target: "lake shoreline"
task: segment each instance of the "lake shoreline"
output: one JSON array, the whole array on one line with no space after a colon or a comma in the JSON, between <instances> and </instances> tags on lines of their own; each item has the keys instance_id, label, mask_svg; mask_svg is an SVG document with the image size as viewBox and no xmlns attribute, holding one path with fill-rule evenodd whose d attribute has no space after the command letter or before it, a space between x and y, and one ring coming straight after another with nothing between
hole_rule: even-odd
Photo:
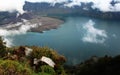
<instances>
[{"instance_id":1,"label":"lake shoreline","mask_svg":"<svg viewBox=\"0 0 120 75\"><path fill-rule=\"evenodd\" d=\"M57 29L60 25L64 23L64 21L56 18L48 17L40 17L39 20L41 22L41 26L35 27L37 28L30 28L32 29L28 32L37 32L40 33L38 32L43 33L43 31L47 31L53 29ZM34 24L34 23L33 22L33 24Z\"/></svg>"},{"instance_id":2,"label":"lake shoreline","mask_svg":"<svg viewBox=\"0 0 120 75\"><path fill-rule=\"evenodd\" d=\"M12 23L4 25L3 24L0 28L2 29L13 30L19 30L20 28L21 27L23 26L21 25L25 25L29 27L29 31L28 29L27 32L34 32L43 33L43 31L47 31L53 29L57 29L60 25L64 23L64 21L56 18L48 17L34 16L35 17L29 20L22 19L22 22L13 23L12 25Z\"/></svg>"}]
</instances>

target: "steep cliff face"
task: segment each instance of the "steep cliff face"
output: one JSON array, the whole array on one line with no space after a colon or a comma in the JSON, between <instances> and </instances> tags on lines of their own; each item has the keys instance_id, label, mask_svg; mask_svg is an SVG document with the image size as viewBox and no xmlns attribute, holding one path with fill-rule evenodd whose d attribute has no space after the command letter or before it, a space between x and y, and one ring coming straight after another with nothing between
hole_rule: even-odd
<instances>
[{"instance_id":1,"label":"steep cliff face","mask_svg":"<svg viewBox=\"0 0 120 75\"><path fill-rule=\"evenodd\" d=\"M22 19L27 19L28 20L33 18L33 14L29 13L25 13L21 15L17 16L17 12L12 13L6 12L0 12L0 25L3 25L13 23L22 22Z\"/></svg>"},{"instance_id":2,"label":"steep cliff face","mask_svg":"<svg viewBox=\"0 0 120 75\"><path fill-rule=\"evenodd\" d=\"M80 7L79 5L76 5L72 7L65 6L65 3L57 3L54 5L49 4L51 3L34 3L26 2L24 6L24 10L27 11L37 14L42 15L68 15L66 16L73 15L77 16L80 15L88 16L92 17L106 19L113 19L118 20L120 19L119 15L120 17L120 12L103 12L96 8L94 10L92 7L93 3L92 2L88 3L81 3Z\"/></svg>"},{"instance_id":3,"label":"steep cliff face","mask_svg":"<svg viewBox=\"0 0 120 75\"><path fill-rule=\"evenodd\" d=\"M47 14L45 15L50 14L70 14L81 13L81 12L90 10L91 12L90 8L91 10L91 7L92 3L86 4L83 3L81 6L77 6L77 5L73 7L64 6L66 5L63 3L57 3L54 5L49 4L51 3L34 3L26 2L24 6L24 10L31 12L43 14Z\"/></svg>"}]
</instances>

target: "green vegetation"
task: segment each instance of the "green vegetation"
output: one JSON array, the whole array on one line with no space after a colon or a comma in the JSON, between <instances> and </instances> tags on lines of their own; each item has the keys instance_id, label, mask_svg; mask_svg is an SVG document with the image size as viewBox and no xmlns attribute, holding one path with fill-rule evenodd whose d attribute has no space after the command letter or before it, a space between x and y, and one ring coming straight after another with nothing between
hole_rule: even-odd
<instances>
[{"instance_id":1,"label":"green vegetation","mask_svg":"<svg viewBox=\"0 0 120 75\"><path fill-rule=\"evenodd\" d=\"M40 73L45 73L53 75L57 75L56 74L53 68L47 65L43 65L45 66L41 66L41 68L42 72Z\"/></svg>"},{"instance_id":2,"label":"green vegetation","mask_svg":"<svg viewBox=\"0 0 120 75\"><path fill-rule=\"evenodd\" d=\"M26 46L22 46L18 47L7 48L1 38L0 39L0 71L0 75L120 75L120 55L119 55L115 57L107 56L107 55L104 57L95 57L97 56L92 57L84 62L80 64L73 66L64 66L64 64L66 61L65 57L61 55L60 55L54 50L47 47L39 47L33 46L27 47L28 48L33 50L27 56L26 53ZM53 67L46 63L42 61L38 61L38 60L42 58L43 56L47 57L53 60L55 64L55 66ZM37 63L35 63L35 58L36 60L37 58Z\"/></svg>"},{"instance_id":3,"label":"green vegetation","mask_svg":"<svg viewBox=\"0 0 120 75\"><path fill-rule=\"evenodd\" d=\"M9 60L0 60L0 75L11 75L9 74L14 75L32 75L32 70L27 67L26 67L18 62L17 61Z\"/></svg>"},{"instance_id":4,"label":"green vegetation","mask_svg":"<svg viewBox=\"0 0 120 75\"><path fill-rule=\"evenodd\" d=\"M1 57L5 56L6 50L6 46L4 44L6 43L3 42L1 36L0 38L0 57Z\"/></svg>"},{"instance_id":5,"label":"green vegetation","mask_svg":"<svg viewBox=\"0 0 120 75\"><path fill-rule=\"evenodd\" d=\"M119 55L115 57L107 56L107 55L104 57L93 57L86 61L82 63L72 67L67 67L66 70L68 73L68 75L120 75L120 55Z\"/></svg>"},{"instance_id":6,"label":"green vegetation","mask_svg":"<svg viewBox=\"0 0 120 75\"><path fill-rule=\"evenodd\" d=\"M65 71L63 66L66 60L64 56L60 55L54 50L47 47L40 47L32 46L28 48L33 50L31 52L29 55L26 55L26 46L15 47L9 48L6 47L4 42L3 42L1 38L0 39L0 75L65 75ZM48 57L49 58L54 61L55 65L56 66L52 67L45 63L46 62L38 61L38 60L42 58L42 56ZM35 62L34 60L35 58L38 59L36 64L33 62Z\"/></svg>"}]
</instances>

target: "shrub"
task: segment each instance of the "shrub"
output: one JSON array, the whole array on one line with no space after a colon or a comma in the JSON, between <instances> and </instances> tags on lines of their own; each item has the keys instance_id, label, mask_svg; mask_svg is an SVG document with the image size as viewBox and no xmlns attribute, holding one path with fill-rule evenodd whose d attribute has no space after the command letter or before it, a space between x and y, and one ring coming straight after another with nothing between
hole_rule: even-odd
<instances>
[{"instance_id":1,"label":"shrub","mask_svg":"<svg viewBox=\"0 0 120 75\"><path fill-rule=\"evenodd\" d=\"M56 51L51 49L47 47L36 47L34 46L32 47L33 51L31 54L31 57L34 58L38 58L39 59L43 56L49 57L50 58L56 63L61 64L65 63L66 60L64 56L59 55Z\"/></svg>"},{"instance_id":2,"label":"shrub","mask_svg":"<svg viewBox=\"0 0 120 75\"><path fill-rule=\"evenodd\" d=\"M64 70L63 68L63 64L64 64L66 60L64 56L60 55L54 50L51 49L47 47L40 47L32 46L31 49L32 47L33 51L31 54L30 58L31 61L32 62L34 61L32 60L31 59L38 58L36 59L41 59L42 56L45 56L51 58L55 63L55 68L54 66L55 71L57 74L61 74ZM39 63L37 67L38 67L40 67L40 65L45 65L46 64ZM38 68L37 69L36 71L40 71L38 70L40 68ZM46 66L42 67L44 68ZM32 64L31 63L31 65L32 65Z\"/></svg>"},{"instance_id":3,"label":"shrub","mask_svg":"<svg viewBox=\"0 0 120 75\"><path fill-rule=\"evenodd\" d=\"M9 74L14 75L32 75L32 71L27 67L25 67L21 64L16 61L8 60L0 60L0 75L11 75Z\"/></svg>"},{"instance_id":4,"label":"shrub","mask_svg":"<svg viewBox=\"0 0 120 75\"><path fill-rule=\"evenodd\" d=\"M1 37L0 38L0 57L4 57L6 52L6 46L5 46L3 41Z\"/></svg>"},{"instance_id":5,"label":"shrub","mask_svg":"<svg viewBox=\"0 0 120 75\"><path fill-rule=\"evenodd\" d=\"M47 65L42 65L44 66L41 66L42 73L47 73L51 75L56 75L55 70L51 67Z\"/></svg>"}]
</instances>

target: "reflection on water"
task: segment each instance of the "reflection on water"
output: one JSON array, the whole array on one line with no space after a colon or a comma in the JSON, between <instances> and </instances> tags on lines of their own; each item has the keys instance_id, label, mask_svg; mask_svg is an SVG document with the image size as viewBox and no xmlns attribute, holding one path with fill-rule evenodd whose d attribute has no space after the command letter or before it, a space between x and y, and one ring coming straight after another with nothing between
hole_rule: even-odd
<instances>
[{"instance_id":1,"label":"reflection on water","mask_svg":"<svg viewBox=\"0 0 120 75\"><path fill-rule=\"evenodd\" d=\"M69 63L74 64L75 64L91 57L92 56L96 55L97 56L102 56L107 54L108 55L115 55L120 54L120 22L105 21L101 20L92 19L84 17L68 17L67 19L66 17L66 22L59 27L58 29L54 29L49 31L47 31L43 33L29 33L31 32L24 34L12 36L6 36L7 39L12 40L10 43L13 45L32 45L43 46L47 46L52 48L56 50L60 53L66 56L68 60Z\"/></svg>"}]
</instances>

